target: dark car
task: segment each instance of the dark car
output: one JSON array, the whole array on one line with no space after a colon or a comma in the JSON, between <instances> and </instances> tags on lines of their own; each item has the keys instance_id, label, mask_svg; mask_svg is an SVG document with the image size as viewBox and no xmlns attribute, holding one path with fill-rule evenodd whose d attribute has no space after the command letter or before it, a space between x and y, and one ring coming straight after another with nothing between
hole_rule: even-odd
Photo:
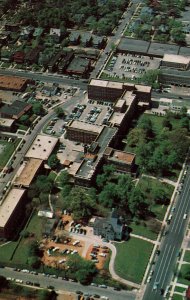
<instances>
[{"instance_id":1,"label":"dark car","mask_svg":"<svg viewBox=\"0 0 190 300\"><path fill-rule=\"evenodd\" d=\"M54 286L49 285L48 287L47 285L47 289L52 289L53 291L54 287Z\"/></svg>"},{"instance_id":2,"label":"dark car","mask_svg":"<svg viewBox=\"0 0 190 300\"><path fill-rule=\"evenodd\" d=\"M75 291L76 294L82 295L84 293L81 291Z\"/></svg>"},{"instance_id":3,"label":"dark car","mask_svg":"<svg viewBox=\"0 0 190 300\"><path fill-rule=\"evenodd\" d=\"M160 290L160 294L163 295L164 293L164 289L162 287Z\"/></svg>"},{"instance_id":4,"label":"dark car","mask_svg":"<svg viewBox=\"0 0 190 300\"><path fill-rule=\"evenodd\" d=\"M114 287L114 290L119 291L122 289L118 287Z\"/></svg>"}]
</instances>

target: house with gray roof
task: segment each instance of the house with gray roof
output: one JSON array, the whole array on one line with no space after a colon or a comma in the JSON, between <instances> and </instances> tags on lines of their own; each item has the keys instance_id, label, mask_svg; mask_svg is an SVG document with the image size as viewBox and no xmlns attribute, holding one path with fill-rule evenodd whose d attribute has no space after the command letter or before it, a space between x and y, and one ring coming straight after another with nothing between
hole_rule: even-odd
<instances>
[{"instance_id":1,"label":"house with gray roof","mask_svg":"<svg viewBox=\"0 0 190 300\"><path fill-rule=\"evenodd\" d=\"M102 237L108 240L117 240L121 241L122 239L126 239L126 238L128 234L126 231L126 228L122 221L121 216L120 218L117 212L114 208L108 217L109 218L96 218L93 226L94 234Z\"/></svg>"}]
</instances>

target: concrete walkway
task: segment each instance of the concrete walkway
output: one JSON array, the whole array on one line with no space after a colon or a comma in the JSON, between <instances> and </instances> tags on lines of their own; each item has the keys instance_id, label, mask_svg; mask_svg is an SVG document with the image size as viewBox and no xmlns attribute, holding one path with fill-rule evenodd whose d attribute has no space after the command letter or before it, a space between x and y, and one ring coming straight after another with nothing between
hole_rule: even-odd
<instances>
[{"instance_id":1,"label":"concrete walkway","mask_svg":"<svg viewBox=\"0 0 190 300\"><path fill-rule=\"evenodd\" d=\"M145 177L153 179L158 180L161 182L164 182L174 186L174 188L177 184L177 182L170 180L166 178L162 178L149 175L145 174L142 174L142 177Z\"/></svg>"},{"instance_id":2,"label":"concrete walkway","mask_svg":"<svg viewBox=\"0 0 190 300\"><path fill-rule=\"evenodd\" d=\"M130 236L133 237L141 239L151 243L159 245L158 244L160 243L156 240L152 240L145 237L130 233Z\"/></svg>"}]
</instances>

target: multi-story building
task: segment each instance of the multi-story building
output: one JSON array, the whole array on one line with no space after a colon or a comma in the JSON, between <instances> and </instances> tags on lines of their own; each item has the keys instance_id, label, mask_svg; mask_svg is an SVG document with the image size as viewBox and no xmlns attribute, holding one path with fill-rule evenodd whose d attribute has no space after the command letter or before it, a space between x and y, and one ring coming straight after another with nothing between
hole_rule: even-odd
<instances>
[{"instance_id":1,"label":"multi-story building","mask_svg":"<svg viewBox=\"0 0 190 300\"><path fill-rule=\"evenodd\" d=\"M11 239L17 233L18 229L22 223L25 209L26 198L24 194L26 190L24 189L12 188L8 193L2 204L0 206L0 237L6 238L7 239Z\"/></svg>"},{"instance_id":2,"label":"multi-story building","mask_svg":"<svg viewBox=\"0 0 190 300\"><path fill-rule=\"evenodd\" d=\"M74 120L70 122L67 128L67 133L66 131L67 138L74 141L88 144L94 141L99 135L102 132L103 128L104 127L92 124L87 124L87 123L75 120Z\"/></svg>"},{"instance_id":3,"label":"multi-story building","mask_svg":"<svg viewBox=\"0 0 190 300\"><path fill-rule=\"evenodd\" d=\"M88 97L89 99L100 100L108 101L112 102L118 100L122 95L124 91L124 87L123 83L119 82L108 81L104 80L96 79L91 79L91 80L88 86Z\"/></svg>"},{"instance_id":4,"label":"multi-story building","mask_svg":"<svg viewBox=\"0 0 190 300\"><path fill-rule=\"evenodd\" d=\"M190 57L186 56L179 55L165 54L162 60L161 61L161 67L172 68L176 69L187 70L189 68L190 62Z\"/></svg>"}]
</instances>

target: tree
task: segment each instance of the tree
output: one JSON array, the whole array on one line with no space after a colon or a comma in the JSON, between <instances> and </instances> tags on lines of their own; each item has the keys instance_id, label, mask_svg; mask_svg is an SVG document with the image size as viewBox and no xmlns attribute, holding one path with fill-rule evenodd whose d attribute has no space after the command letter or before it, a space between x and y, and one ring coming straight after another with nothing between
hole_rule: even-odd
<instances>
[{"instance_id":1,"label":"tree","mask_svg":"<svg viewBox=\"0 0 190 300\"><path fill-rule=\"evenodd\" d=\"M59 117L64 117L65 115L65 114L64 110L60 107L56 107L54 110L58 118Z\"/></svg>"},{"instance_id":2,"label":"tree","mask_svg":"<svg viewBox=\"0 0 190 300\"><path fill-rule=\"evenodd\" d=\"M187 117L183 117L180 121L180 127L183 128L187 129L189 132L189 118Z\"/></svg>"},{"instance_id":3,"label":"tree","mask_svg":"<svg viewBox=\"0 0 190 300\"><path fill-rule=\"evenodd\" d=\"M28 250L28 255L31 256L37 256L39 254L39 250L37 241L33 241L31 242L30 242Z\"/></svg>"},{"instance_id":4,"label":"tree","mask_svg":"<svg viewBox=\"0 0 190 300\"><path fill-rule=\"evenodd\" d=\"M141 189L137 186L133 191L130 197L129 202L129 207L130 211L133 216L137 216L143 218L149 213L149 205L147 201L145 200L144 193L140 190Z\"/></svg>"},{"instance_id":5,"label":"tree","mask_svg":"<svg viewBox=\"0 0 190 300\"><path fill-rule=\"evenodd\" d=\"M36 182L35 181L35 186L36 186L39 192L45 193L49 193L53 187L53 183L52 182L48 177L44 175L40 175L39 177L38 175Z\"/></svg>"},{"instance_id":6,"label":"tree","mask_svg":"<svg viewBox=\"0 0 190 300\"><path fill-rule=\"evenodd\" d=\"M41 300L48 300L56 298L52 296L56 294L55 293L54 291L49 292L48 290L40 289L38 291L38 299Z\"/></svg>"},{"instance_id":7,"label":"tree","mask_svg":"<svg viewBox=\"0 0 190 300\"><path fill-rule=\"evenodd\" d=\"M159 83L157 82L158 78L159 75L160 77L161 71L156 69L157 70L150 70L146 71L146 72L139 80L140 82L144 82L144 83L149 85L153 87L154 88L159 88Z\"/></svg>"},{"instance_id":8,"label":"tree","mask_svg":"<svg viewBox=\"0 0 190 300\"><path fill-rule=\"evenodd\" d=\"M29 115L25 114L23 115L19 118L19 120L20 122L25 125L29 125L30 124L29 117L30 119Z\"/></svg>"},{"instance_id":9,"label":"tree","mask_svg":"<svg viewBox=\"0 0 190 300\"><path fill-rule=\"evenodd\" d=\"M2 288L6 288L8 286L8 282L6 278L5 277L0 275L0 291Z\"/></svg>"},{"instance_id":10,"label":"tree","mask_svg":"<svg viewBox=\"0 0 190 300\"><path fill-rule=\"evenodd\" d=\"M39 257L37 256L29 256L27 261L29 265L33 268L38 269L40 267L41 263L41 261Z\"/></svg>"},{"instance_id":11,"label":"tree","mask_svg":"<svg viewBox=\"0 0 190 300\"><path fill-rule=\"evenodd\" d=\"M172 130L172 124L168 118L166 117L163 119L162 126L168 128L170 130Z\"/></svg>"},{"instance_id":12,"label":"tree","mask_svg":"<svg viewBox=\"0 0 190 300\"><path fill-rule=\"evenodd\" d=\"M185 40L186 37L183 31L183 27L182 26L180 27L172 28L171 33L170 31L171 37L174 41L175 42L178 44L184 44L186 43Z\"/></svg>"},{"instance_id":13,"label":"tree","mask_svg":"<svg viewBox=\"0 0 190 300\"><path fill-rule=\"evenodd\" d=\"M69 266L69 271L73 274L75 274L76 278L79 282L83 284L87 284L89 283L96 272L97 271L94 263L90 261L87 261L77 254L73 256L70 256L67 262L68 268Z\"/></svg>"},{"instance_id":14,"label":"tree","mask_svg":"<svg viewBox=\"0 0 190 300\"><path fill-rule=\"evenodd\" d=\"M141 128L135 127L137 128L132 129L129 133L127 137L127 143L129 147L135 147L140 143L145 143L146 137L146 136L145 132L143 128Z\"/></svg>"},{"instance_id":15,"label":"tree","mask_svg":"<svg viewBox=\"0 0 190 300\"><path fill-rule=\"evenodd\" d=\"M100 193L98 197L100 203L105 207L111 208L115 206L114 204L116 199L117 193L117 185L114 183L108 182L104 187L102 191Z\"/></svg>"},{"instance_id":16,"label":"tree","mask_svg":"<svg viewBox=\"0 0 190 300\"><path fill-rule=\"evenodd\" d=\"M61 172L59 176L59 180L62 187L63 186L69 184L70 176L67 170L65 170Z\"/></svg>"},{"instance_id":17,"label":"tree","mask_svg":"<svg viewBox=\"0 0 190 300\"><path fill-rule=\"evenodd\" d=\"M170 147L171 149L175 149L175 151L177 155L176 162L179 162L183 160L184 159L188 149L189 145L189 140L187 136L188 134L187 129L183 128L176 128L176 129L171 131L168 135L168 139L170 143Z\"/></svg>"},{"instance_id":18,"label":"tree","mask_svg":"<svg viewBox=\"0 0 190 300\"><path fill-rule=\"evenodd\" d=\"M146 116L145 116L141 117L141 118L138 124L138 126L139 128L144 130L145 133L147 138L151 138L154 137L154 133L153 126L152 122L150 118L146 118Z\"/></svg>"},{"instance_id":19,"label":"tree","mask_svg":"<svg viewBox=\"0 0 190 300\"><path fill-rule=\"evenodd\" d=\"M60 160L58 159L56 154L52 154L48 159L48 164L51 169L56 169L58 166L60 162Z\"/></svg>"},{"instance_id":20,"label":"tree","mask_svg":"<svg viewBox=\"0 0 190 300\"><path fill-rule=\"evenodd\" d=\"M34 104L33 102L32 109L33 113L37 115L43 115L44 114L44 110L43 105L39 102L35 102Z\"/></svg>"},{"instance_id":21,"label":"tree","mask_svg":"<svg viewBox=\"0 0 190 300\"><path fill-rule=\"evenodd\" d=\"M91 197L87 192L85 189L78 187L74 187L71 191L68 196L65 197L63 203L64 208L69 209L72 213L75 220L87 219L91 217L95 209L95 203Z\"/></svg>"},{"instance_id":22,"label":"tree","mask_svg":"<svg viewBox=\"0 0 190 300\"><path fill-rule=\"evenodd\" d=\"M104 165L103 168L103 174L98 175L96 181L96 182L98 186L99 187L103 187L106 183L107 182L114 178L114 174L116 170L114 166L112 165Z\"/></svg>"}]
</instances>

